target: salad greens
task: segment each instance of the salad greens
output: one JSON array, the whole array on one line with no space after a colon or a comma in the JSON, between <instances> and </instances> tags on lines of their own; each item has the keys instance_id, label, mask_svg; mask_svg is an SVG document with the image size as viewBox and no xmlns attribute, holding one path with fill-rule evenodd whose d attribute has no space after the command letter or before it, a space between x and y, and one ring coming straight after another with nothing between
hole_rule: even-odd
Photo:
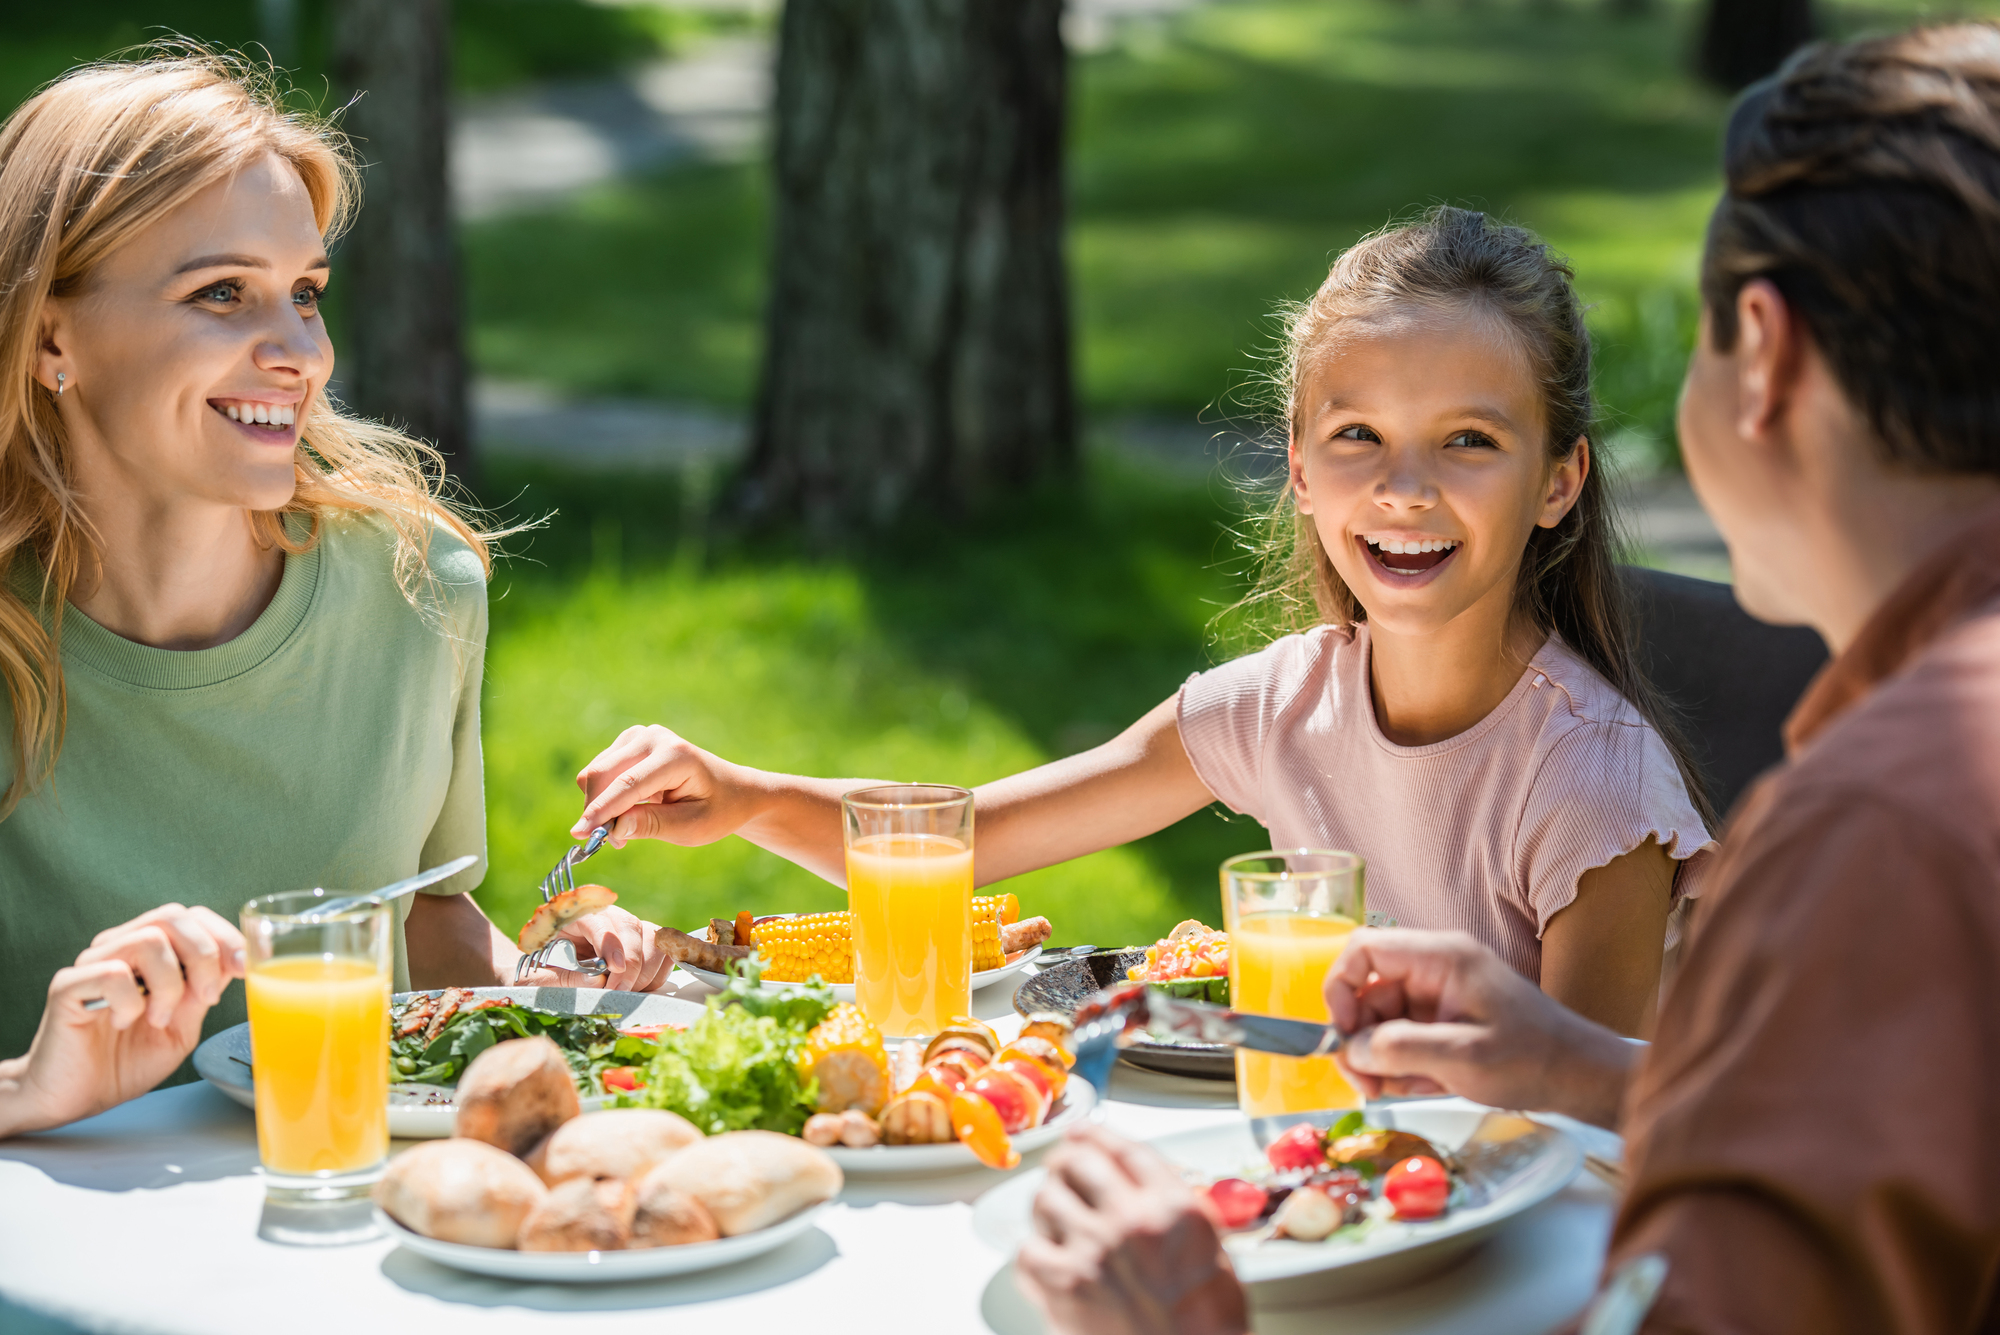
<instances>
[{"instance_id":1,"label":"salad greens","mask_svg":"<svg viewBox=\"0 0 2000 1335\"><path fill-rule=\"evenodd\" d=\"M515 1004L482 1008L462 1008L448 1020L434 1039L426 1041L423 1030L390 1042L392 1081L454 1086L472 1059L498 1042L546 1034L563 1051L584 1097L604 1096L603 1074L611 1068L644 1065L658 1051L659 1043L645 1037L618 1032L619 1016L558 1014Z\"/></svg>"},{"instance_id":2,"label":"salad greens","mask_svg":"<svg viewBox=\"0 0 2000 1335\"><path fill-rule=\"evenodd\" d=\"M831 989L818 982L794 989L766 991L757 986L761 965L754 957L732 964L727 990L709 999L705 1013L683 1031L663 1034L639 1092L623 1101L679 1113L708 1135L749 1128L797 1134L817 1107L817 1081L801 1073L798 1060L810 1031L830 1014L835 1004Z\"/></svg>"}]
</instances>

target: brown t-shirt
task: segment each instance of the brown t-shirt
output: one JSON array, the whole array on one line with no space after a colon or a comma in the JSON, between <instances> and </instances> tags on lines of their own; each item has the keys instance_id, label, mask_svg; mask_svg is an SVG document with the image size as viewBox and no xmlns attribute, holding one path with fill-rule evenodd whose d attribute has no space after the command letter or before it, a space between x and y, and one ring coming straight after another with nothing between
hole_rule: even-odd
<instances>
[{"instance_id":1,"label":"brown t-shirt","mask_svg":"<svg viewBox=\"0 0 2000 1335\"><path fill-rule=\"evenodd\" d=\"M2000 1267L2000 510L1993 510L1913 574L1807 692L1787 726L1789 763L1760 782L1736 811L1651 1052L1631 1091L1626 1121L1631 1187L1614 1231L1610 1268L1647 1251L1664 1253L1671 1269L1645 1331L1962 1332L1995 1328L1994 1284Z\"/></svg>"}]
</instances>

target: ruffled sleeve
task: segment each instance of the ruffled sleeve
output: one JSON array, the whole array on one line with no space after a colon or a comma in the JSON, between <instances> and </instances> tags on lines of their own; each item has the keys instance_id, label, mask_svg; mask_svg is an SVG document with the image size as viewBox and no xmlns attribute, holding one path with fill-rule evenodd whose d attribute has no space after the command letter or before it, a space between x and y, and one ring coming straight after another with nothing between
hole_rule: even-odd
<instances>
[{"instance_id":1,"label":"ruffled sleeve","mask_svg":"<svg viewBox=\"0 0 2000 1335\"><path fill-rule=\"evenodd\" d=\"M1640 722L1586 720L1560 738L1548 752L1530 790L1516 844L1515 881L1540 937L1554 915L1574 901L1580 877L1653 839L1677 861L1669 946L1675 944L1685 902L1697 896L1718 848L1689 797L1671 753L1655 730Z\"/></svg>"},{"instance_id":2,"label":"ruffled sleeve","mask_svg":"<svg viewBox=\"0 0 2000 1335\"><path fill-rule=\"evenodd\" d=\"M1224 805L1268 825L1263 788L1265 754L1278 716L1305 677L1319 631L1306 635L1288 635L1257 651L1188 678L1178 695L1177 718L1181 739L1200 780Z\"/></svg>"}]
</instances>

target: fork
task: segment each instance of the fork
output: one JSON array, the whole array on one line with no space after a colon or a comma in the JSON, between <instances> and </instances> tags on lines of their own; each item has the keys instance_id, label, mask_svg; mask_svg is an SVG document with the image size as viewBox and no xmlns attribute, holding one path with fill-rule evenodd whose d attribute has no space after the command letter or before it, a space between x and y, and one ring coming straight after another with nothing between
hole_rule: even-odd
<instances>
[{"instance_id":1,"label":"fork","mask_svg":"<svg viewBox=\"0 0 2000 1335\"><path fill-rule=\"evenodd\" d=\"M593 829L585 843L568 848L539 886L545 903L550 903L558 894L575 890L574 866L598 852L611 834L607 825ZM565 938L557 937L533 952L525 955L516 963L515 981L518 986L528 974L549 964L551 955L561 948L566 949L570 957L570 965L557 964L553 966L596 976L608 975L611 967L601 959L580 962L575 955L574 945Z\"/></svg>"}]
</instances>

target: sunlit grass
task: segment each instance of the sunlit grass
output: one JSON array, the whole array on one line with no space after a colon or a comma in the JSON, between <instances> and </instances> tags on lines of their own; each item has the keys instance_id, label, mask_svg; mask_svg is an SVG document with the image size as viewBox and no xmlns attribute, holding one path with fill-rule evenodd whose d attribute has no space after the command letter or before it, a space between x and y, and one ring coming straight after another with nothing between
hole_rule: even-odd
<instances>
[{"instance_id":1,"label":"sunlit grass","mask_svg":"<svg viewBox=\"0 0 2000 1335\"><path fill-rule=\"evenodd\" d=\"M491 870L479 899L510 932L536 901L534 887L563 848L580 807L575 772L627 725L662 722L704 747L743 764L806 773L977 784L1101 741L1172 692L1186 674L1209 664L1203 629L1236 586L1220 566L1224 505L1206 491L1156 483L1137 471L1107 463L1088 486L1065 485L955 525L919 522L864 551L821 560L788 553L703 552L669 483L590 487L552 475L530 478L520 506L559 505L558 523L495 581L484 722ZM1012 884L1031 913L1047 913L1062 941L1152 940L1185 915L1216 916L1216 863L1265 839L1255 824L1204 813L1157 837L1018 879ZM689 926L718 914L840 907L842 892L735 838L698 850L649 843L603 856L589 867L643 917Z\"/></svg>"}]
</instances>

